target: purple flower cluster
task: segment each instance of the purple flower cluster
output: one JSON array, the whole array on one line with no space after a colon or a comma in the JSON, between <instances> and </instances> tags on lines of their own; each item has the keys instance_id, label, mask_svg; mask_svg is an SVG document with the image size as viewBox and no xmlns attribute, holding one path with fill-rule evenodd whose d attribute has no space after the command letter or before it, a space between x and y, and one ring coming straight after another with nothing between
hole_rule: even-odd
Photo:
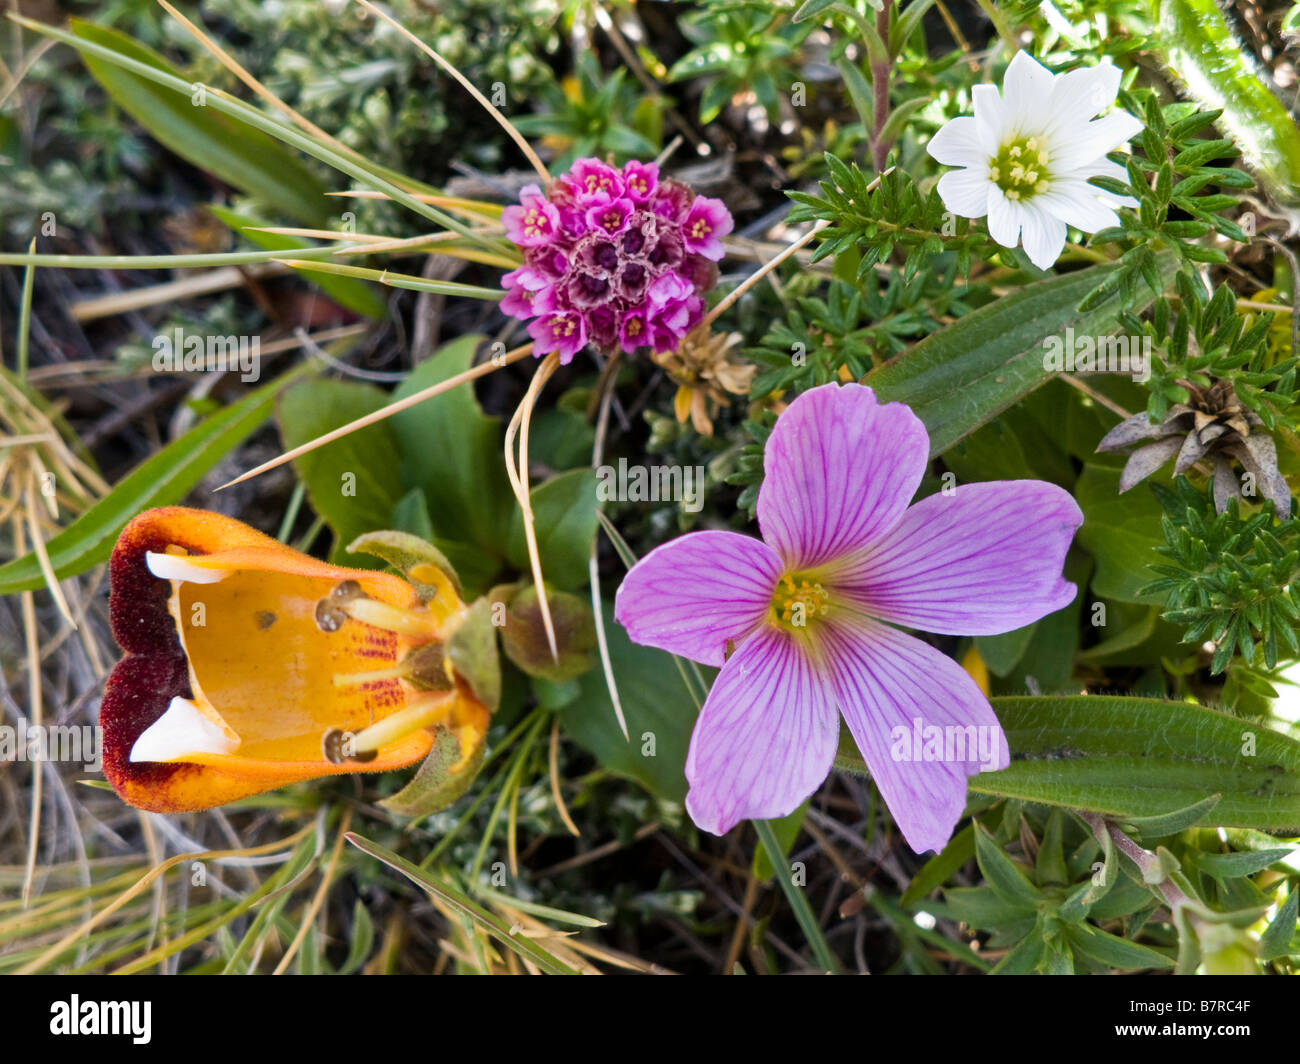
<instances>
[{"instance_id":1,"label":"purple flower cluster","mask_svg":"<svg viewBox=\"0 0 1300 1064\"><path fill-rule=\"evenodd\" d=\"M502 277L508 293L500 305L504 312L521 320L534 319L528 327L537 355L557 351L565 364L589 342L608 353L619 347L630 353L644 346L671 351L704 318L703 294L717 282L716 261L723 257L721 238L733 229L732 217L720 200L695 195L687 185L672 179L659 179L657 164L631 161L619 170L593 157L577 160L568 173L552 181L545 193L535 184L523 188L520 203L503 211L508 238L524 249L524 265Z\"/></svg>"}]
</instances>

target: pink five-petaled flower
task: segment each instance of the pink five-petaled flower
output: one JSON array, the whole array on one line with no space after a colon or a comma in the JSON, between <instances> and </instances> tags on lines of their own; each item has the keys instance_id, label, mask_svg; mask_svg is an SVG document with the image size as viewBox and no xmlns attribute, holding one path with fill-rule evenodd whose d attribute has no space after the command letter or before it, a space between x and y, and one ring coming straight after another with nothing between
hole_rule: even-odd
<instances>
[{"instance_id":1,"label":"pink five-petaled flower","mask_svg":"<svg viewBox=\"0 0 1300 1064\"><path fill-rule=\"evenodd\" d=\"M630 570L616 597L616 617L635 641L721 668L695 726L686 766L688 811L699 827L721 835L742 819L787 816L822 783L833 765L842 715L907 843L917 852L942 849L965 806L967 776L1008 765L1007 743L990 704L966 672L942 652L891 625L962 635L997 634L1026 625L1072 602L1077 589L1062 578L1063 559L1083 516L1071 496L1057 486L1034 480L971 483L908 506L928 464L928 433L910 408L900 403L879 404L870 387L828 384L803 393L781 414L765 448L765 479L756 502L762 541L729 531L692 532L655 549Z\"/></svg>"},{"instance_id":2,"label":"pink five-petaled flower","mask_svg":"<svg viewBox=\"0 0 1300 1064\"><path fill-rule=\"evenodd\" d=\"M509 239L518 245L528 247L545 245L554 238L559 227L560 217L557 208L546 199L537 185L531 184L521 189L521 205L506 208L502 217Z\"/></svg>"}]
</instances>

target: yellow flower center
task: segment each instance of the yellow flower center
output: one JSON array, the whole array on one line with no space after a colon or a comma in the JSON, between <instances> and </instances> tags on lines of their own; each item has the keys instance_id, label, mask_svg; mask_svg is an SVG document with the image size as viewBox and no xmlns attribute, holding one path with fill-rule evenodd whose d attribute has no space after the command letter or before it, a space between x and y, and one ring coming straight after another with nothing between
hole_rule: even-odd
<instances>
[{"instance_id":1,"label":"yellow flower center","mask_svg":"<svg viewBox=\"0 0 1300 1064\"><path fill-rule=\"evenodd\" d=\"M829 608L829 594L820 582L804 574L787 573L782 578L773 594L772 609L775 620L780 626L792 631L807 628L810 621L827 613Z\"/></svg>"},{"instance_id":2,"label":"yellow flower center","mask_svg":"<svg viewBox=\"0 0 1300 1064\"><path fill-rule=\"evenodd\" d=\"M525 215L524 222L524 229L527 234L532 237L549 235L550 230L550 221L543 212L536 208L529 208Z\"/></svg>"},{"instance_id":3,"label":"yellow flower center","mask_svg":"<svg viewBox=\"0 0 1300 1064\"><path fill-rule=\"evenodd\" d=\"M996 157L990 161L990 179L1001 188L1008 199L1017 200L1046 192L1050 185L1048 170L1049 156L1038 137L1022 137L1008 142L1001 147Z\"/></svg>"}]
</instances>

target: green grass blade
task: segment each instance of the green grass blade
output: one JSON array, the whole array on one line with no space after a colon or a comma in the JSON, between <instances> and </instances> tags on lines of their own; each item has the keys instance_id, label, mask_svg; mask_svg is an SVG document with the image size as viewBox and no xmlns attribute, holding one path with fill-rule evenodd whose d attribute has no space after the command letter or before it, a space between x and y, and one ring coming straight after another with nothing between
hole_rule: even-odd
<instances>
[{"instance_id":1,"label":"green grass blade","mask_svg":"<svg viewBox=\"0 0 1300 1064\"><path fill-rule=\"evenodd\" d=\"M467 896L436 880L429 874L393 852L353 832L348 832L345 838L359 849L401 873L422 889L437 897L452 909L481 927L490 935L504 945L549 974L578 974L574 969L525 937L513 935L505 923L478 905Z\"/></svg>"}]
</instances>

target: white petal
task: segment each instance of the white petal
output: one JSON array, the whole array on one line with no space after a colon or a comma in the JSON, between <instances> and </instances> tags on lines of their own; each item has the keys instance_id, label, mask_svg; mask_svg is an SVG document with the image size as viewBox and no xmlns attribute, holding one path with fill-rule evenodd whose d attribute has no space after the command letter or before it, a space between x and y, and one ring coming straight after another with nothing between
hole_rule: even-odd
<instances>
[{"instance_id":1,"label":"white petal","mask_svg":"<svg viewBox=\"0 0 1300 1064\"><path fill-rule=\"evenodd\" d=\"M1144 127L1142 122L1126 112L1117 111L1095 120L1072 133L1066 142L1054 136L1051 163L1053 173L1072 170L1096 161L1137 135Z\"/></svg>"},{"instance_id":2,"label":"white petal","mask_svg":"<svg viewBox=\"0 0 1300 1064\"><path fill-rule=\"evenodd\" d=\"M1037 205L1039 197L1035 197L1034 202L1025 205L1023 209L1023 242L1026 253L1032 263L1039 268L1046 270L1054 264L1063 249L1067 234L1065 222L1051 215Z\"/></svg>"},{"instance_id":3,"label":"white petal","mask_svg":"<svg viewBox=\"0 0 1300 1064\"><path fill-rule=\"evenodd\" d=\"M927 150L932 157L942 164L956 166L972 166L982 162L986 164L990 154L982 148L978 133L976 120L970 116L962 116L951 120L938 130L928 143Z\"/></svg>"},{"instance_id":4,"label":"white petal","mask_svg":"<svg viewBox=\"0 0 1300 1064\"><path fill-rule=\"evenodd\" d=\"M185 556L167 554L156 552L146 552L146 564L152 574L161 579L202 584L216 583L228 576L228 571L196 565Z\"/></svg>"},{"instance_id":5,"label":"white petal","mask_svg":"<svg viewBox=\"0 0 1300 1064\"><path fill-rule=\"evenodd\" d=\"M988 219L987 223L990 236L1003 247L1013 248L1017 245L1022 221L1023 208L1007 199L1000 189L995 186L990 186L987 199Z\"/></svg>"},{"instance_id":6,"label":"white petal","mask_svg":"<svg viewBox=\"0 0 1300 1064\"><path fill-rule=\"evenodd\" d=\"M1034 206L1040 206L1065 223L1089 234L1120 223L1113 209L1102 198L1104 192L1078 180L1055 181L1048 191L1034 198Z\"/></svg>"},{"instance_id":7,"label":"white petal","mask_svg":"<svg viewBox=\"0 0 1300 1064\"><path fill-rule=\"evenodd\" d=\"M1013 58L1004 76L1003 93L1007 109L1018 134L1027 136L1042 132L1050 120L1049 106L1052 98L1055 75L1022 49Z\"/></svg>"},{"instance_id":8,"label":"white petal","mask_svg":"<svg viewBox=\"0 0 1300 1064\"><path fill-rule=\"evenodd\" d=\"M982 217L987 212L988 192L990 185L986 166L983 173L975 168L951 171L943 175L938 182L937 189L948 210L962 217L971 218Z\"/></svg>"},{"instance_id":9,"label":"white petal","mask_svg":"<svg viewBox=\"0 0 1300 1064\"><path fill-rule=\"evenodd\" d=\"M240 744L227 731L204 715L192 701L174 696L164 714L138 737L130 753L130 762L162 762L178 760L191 755L204 753L225 754L233 752Z\"/></svg>"},{"instance_id":10,"label":"white petal","mask_svg":"<svg viewBox=\"0 0 1300 1064\"><path fill-rule=\"evenodd\" d=\"M1128 182L1128 174L1125 168L1103 157L1095 162L1075 169L1059 176L1058 181L1081 181L1087 184L1087 179L1096 176L1108 176L1124 182ZM1117 195L1090 185L1088 187L1097 200L1108 207L1137 207L1137 200L1132 197Z\"/></svg>"},{"instance_id":11,"label":"white petal","mask_svg":"<svg viewBox=\"0 0 1300 1064\"><path fill-rule=\"evenodd\" d=\"M1010 119L1006 105L995 86L984 84L973 86L972 93L973 108L977 135L981 145L990 157L994 156L1004 140L1010 132Z\"/></svg>"},{"instance_id":12,"label":"white petal","mask_svg":"<svg viewBox=\"0 0 1300 1064\"><path fill-rule=\"evenodd\" d=\"M1120 82L1120 71L1109 61L1096 66L1077 68L1057 77L1053 89L1051 103L1053 129L1070 130L1110 107L1116 97Z\"/></svg>"}]
</instances>

